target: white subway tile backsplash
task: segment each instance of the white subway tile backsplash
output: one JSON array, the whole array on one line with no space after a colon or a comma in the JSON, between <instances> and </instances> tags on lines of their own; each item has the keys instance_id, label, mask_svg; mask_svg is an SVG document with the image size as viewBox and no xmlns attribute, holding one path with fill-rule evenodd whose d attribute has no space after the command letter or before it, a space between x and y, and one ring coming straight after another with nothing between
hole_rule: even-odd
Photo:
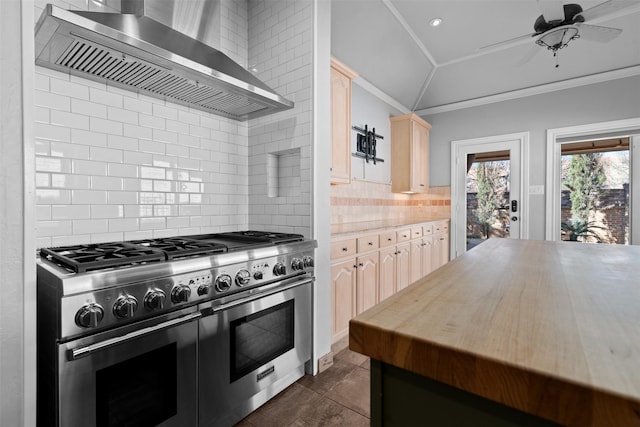
<instances>
[{"instance_id":1,"label":"white subway tile backsplash","mask_svg":"<svg viewBox=\"0 0 640 427\"><path fill-rule=\"evenodd\" d=\"M50 205L67 204L71 203L71 191L67 190L57 189L36 189L36 205Z\"/></svg>"},{"instance_id":2,"label":"white subway tile backsplash","mask_svg":"<svg viewBox=\"0 0 640 427\"><path fill-rule=\"evenodd\" d=\"M67 142L69 142L71 137L71 129L66 127L53 125L42 123L35 123L34 130L34 137L43 139Z\"/></svg>"},{"instance_id":3,"label":"white subway tile backsplash","mask_svg":"<svg viewBox=\"0 0 640 427\"><path fill-rule=\"evenodd\" d=\"M90 149L90 159L103 162L122 162L124 151L120 150L108 148L96 147L91 146Z\"/></svg>"},{"instance_id":4,"label":"white subway tile backsplash","mask_svg":"<svg viewBox=\"0 0 640 427\"><path fill-rule=\"evenodd\" d=\"M110 92L106 90L92 87L93 88L89 88L89 99L93 102L109 106L121 108L123 107L123 97L121 94Z\"/></svg>"},{"instance_id":5,"label":"white subway tile backsplash","mask_svg":"<svg viewBox=\"0 0 640 427\"><path fill-rule=\"evenodd\" d=\"M123 135L123 123L118 122L113 120L103 119L96 117L90 117L90 130L95 132L99 132L108 134L119 135Z\"/></svg>"},{"instance_id":6,"label":"white subway tile backsplash","mask_svg":"<svg viewBox=\"0 0 640 427\"><path fill-rule=\"evenodd\" d=\"M108 205L133 205L138 203L138 193L134 191L109 191L107 194Z\"/></svg>"},{"instance_id":7,"label":"white subway tile backsplash","mask_svg":"<svg viewBox=\"0 0 640 427\"><path fill-rule=\"evenodd\" d=\"M107 164L106 162L86 160L73 160L71 163L71 168L70 172L74 174L87 175L107 175Z\"/></svg>"},{"instance_id":8,"label":"white subway tile backsplash","mask_svg":"<svg viewBox=\"0 0 640 427\"><path fill-rule=\"evenodd\" d=\"M78 129L71 129L71 142L75 144L80 144L90 146L100 146L105 147L107 144L107 135L103 133L94 132Z\"/></svg>"},{"instance_id":9,"label":"white subway tile backsplash","mask_svg":"<svg viewBox=\"0 0 640 427\"><path fill-rule=\"evenodd\" d=\"M137 99L133 98L123 97L124 105L124 109L141 113L148 115L152 115L152 104L144 100Z\"/></svg>"},{"instance_id":10,"label":"white subway tile backsplash","mask_svg":"<svg viewBox=\"0 0 640 427\"><path fill-rule=\"evenodd\" d=\"M71 172L71 167L72 163L69 159L59 158L46 157L36 156L36 171L41 172L55 172L66 173Z\"/></svg>"},{"instance_id":11,"label":"white subway tile backsplash","mask_svg":"<svg viewBox=\"0 0 640 427\"><path fill-rule=\"evenodd\" d=\"M90 177L86 175L64 174L51 174L51 188L74 189L90 189Z\"/></svg>"},{"instance_id":12,"label":"white subway tile backsplash","mask_svg":"<svg viewBox=\"0 0 640 427\"><path fill-rule=\"evenodd\" d=\"M135 165L130 164L110 163L107 166L107 173L109 176L126 177L131 178L135 178L139 177L139 167ZM125 151L125 162L127 162L127 157Z\"/></svg>"},{"instance_id":13,"label":"white subway tile backsplash","mask_svg":"<svg viewBox=\"0 0 640 427\"><path fill-rule=\"evenodd\" d=\"M51 208L51 218L54 220L73 220L79 218L86 218L90 217L90 205L54 205Z\"/></svg>"},{"instance_id":14,"label":"white subway tile backsplash","mask_svg":"<svg viewBox=\"0 0 640 427\"><path fill-rule=\"evenodd\" d=\"M125 210L124 206L120 205L106 205L102 206L98 205L91 205L91 218L98 219L121 218L125 217Z\"/></svg>"},{"instance_id":15,"label":"white subway tile backsplash","mask_svg":"<svg viewBox=\"0 0 640 427\"><path fill-rule=\"evenodd\" d=\"M93 176L91 179L91 188L94 190L100 190L123 191L123 179L116 177Z\"/></svg>"},{"instance_id":16,"label":"white subway tile backsplash","mask_svg":"<svg viewBox=\"0 0 640 427\"><path fill-rule=\"evenodd\" d=\"M266 225L294 230L310 225L309 219L300 215L283 215L272 209L284 203L310 201L310 151L301 150L299 164L289 166L292 175L299 176L301 195L297 197L281 197L273 200L261 195L265 185L249 185L249 176L264 174L254 165L262 165L254 157L281 150L311 146L311 92L312 24L310 7L299 8L298 2L256 0L251 2L223 0L220 6L223 10L220 34L223 51L241 64L257 63L262 78L279 93L297 102L295 110L245 122L238 122L187 107L36 66L35 114L36 126L38 224L48 221L43 236L38 230L38 244L47 245L66 242L81 243L223 231ZM75 10L97 8L85 0L71 0L74 4L53 0ZM289 43L270 29L277 24L280 32L291 31ZM249 213L249 203L260 205ZM44 3L38 0L36 10L40 10Z\"/></svg>"},{"instance_id":17,"label":"white subway tile backsplash","mask_svg":"<svg viewBox=\"0 0 640 427\"><path fill-rule=\"evenodd\" d=\"M38 221L36 226L37 230L37 234L40 236L47 237L59 235L68 235L72 234L72 221Z\"/></svg>"},{"instance_id":18,"label":"white subway tile backsplash","mask_svg":"<svg viewBox=\"0 0 640 427\"><path fill-rule=\"evenodd\" d=\"M107 195L106 191L98 190L71 190L71 202L74 204L91 204L89 205L106 204L107 202Z\"/></svg>"},{"instance_id":19,"label":"white subway tile backsplash","mask_svg":"<svg viewBox=\"0 0 640 427\"><path fill-rule=\"evenodd\" d=\"M72 82L67 80L63 80L56 78L50 78L50 89L51 93L53 93L68 96L72 98L87 100L89 99L89 88L85 85Z\"/></svg>"},{"instance_id":20,"label":"white subway tile backsplash","mask_svg":"<svg viewBox=\"0 0 640 427\"><path fill-rule=\"evenodd\" d=\"M123 126L123 132L124 136L129 137L143 139L152 139L152 129L147 127L131 125L125 123Z\"/></svg>"},{"instance_id":21,"label":"white subway tile backsplash","mask_svg":"<svg viewBox=\"0 0 640 427\"><path fill-rule=\"evenodd\" d=\"M53 141L52 140L50 147L50 152L52 157L60 157L80 159L89 159L89 147L75 144Z\"/></svg>"},{"instance_id":22,"label":"white subway tile backsplash","mask_svg":"<svg viewBox=\"0 0 640 427\"><path fill-rule=\"evenodd\" d=\"M106 119L107 117L107 107L104 105L79 99L71 99L71 111L74 113Z\"/></svg>"}]
</instances>

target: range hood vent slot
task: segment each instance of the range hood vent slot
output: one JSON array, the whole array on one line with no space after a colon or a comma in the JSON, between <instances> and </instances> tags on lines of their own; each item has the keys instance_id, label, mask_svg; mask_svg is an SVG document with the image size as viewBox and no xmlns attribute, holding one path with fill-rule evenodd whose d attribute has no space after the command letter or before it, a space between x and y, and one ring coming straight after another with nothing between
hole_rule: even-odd
<instances>
[{"instance_id":1,"label":"range hood vent slot","mask_svg":"<svg viewBox=\"0 0 640 427\"><path fill-rule=\"evenodd\" d=\"M127 14L123 15L92 12L71 12L48 4L36 28L36 64L109 84L115 86L238 120L245 120L292 108L294 103L281 97L240 66L218 51L148 18ZM139 37L146 32L141 29L134 37L110 26L103 25L85 17L104 18L107 23L120 16L127 21L125 27L133 22L147 27L154 26L151 33L160 31L166 36L173 36L180 42L172 41L172 45L183 45L187 42L201 51L195 56L208 58L241 75L235 77L210 67L211 63L201 64L161 47L150 45Z\"/></svg>"}]
</instances>

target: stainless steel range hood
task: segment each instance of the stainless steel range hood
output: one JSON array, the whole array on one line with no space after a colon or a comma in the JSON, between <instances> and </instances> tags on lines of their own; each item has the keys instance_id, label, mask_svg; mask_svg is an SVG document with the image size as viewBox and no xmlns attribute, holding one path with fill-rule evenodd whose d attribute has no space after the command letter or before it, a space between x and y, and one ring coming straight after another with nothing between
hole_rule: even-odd
<instances>
[{"instance_id":1,"label":"stainless steel range hood","mask_svg":"<svg viewBox=\"0 0 640 427\"><path fill-rule=\"evenodd\" d=\"M216 49L143 15L76 11L70 11L48 4L42 14L35 29L36 64L177 103L238 120L245 120L292 108L294 103L280 96L244 68Z\"/></svg>"}]
</instances>

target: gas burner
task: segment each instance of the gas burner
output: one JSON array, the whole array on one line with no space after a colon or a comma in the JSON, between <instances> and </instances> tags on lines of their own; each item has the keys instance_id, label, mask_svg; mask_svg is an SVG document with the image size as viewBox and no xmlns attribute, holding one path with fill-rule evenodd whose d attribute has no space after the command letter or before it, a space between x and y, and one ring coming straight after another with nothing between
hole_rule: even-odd
<instances>
[{"instance_id":1,"label":"gas burner","mask_svg":"<svg viewBox=\"0 0 640 427\"><path fill-rule=\"evenodd\" d=\"M242 231L222 233L215 234L217 236L237 240L241 240L249 242L265 242L273 244L278 244L295 242L304 240L304 236L297 234L284 233L250 230Z\"/></svg>"},{"instance_id":2,"label":"gas burner","mask_svg":"<svg viewBox=\"0 0 640 427\"><path fill-rule=\"evenodd\" d=\"M152 262L164 261L165 257L163 253L156 249L134 245L126 242L112 242L108 243L104 243L45 248L40 248L40 254L47 259L75 272L80 273L86 272L92 270L133 265Z\"/></svg>"},{"instance_id":3,"label":"gas burner","mask_svg":"<svg viewBox=\"0 0 640 427\"><path fill-rule=\"evenodd\" d=\"M163 251L167 260L177 259L185 257L204 255L223 253L227 251L227 247L222 244L218 244L211 242L199 241L178 237L172 237L168 238L163 238L144 240L133 241L130 243L137 245L157 249Z\"/></svg>"}]
</instances>

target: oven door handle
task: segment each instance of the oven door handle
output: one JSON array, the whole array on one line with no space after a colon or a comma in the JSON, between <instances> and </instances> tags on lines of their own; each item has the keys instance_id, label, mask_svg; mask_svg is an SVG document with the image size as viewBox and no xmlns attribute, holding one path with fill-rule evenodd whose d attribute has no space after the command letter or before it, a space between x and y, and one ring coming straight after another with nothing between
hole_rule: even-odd
<instances>
[{"instance_id":1,"label":"oven door handle","mask_svg":"<svg viewBox=\"0 0 640 427\"><path fill-rule=\"evenodd\" d=\"M294 282L287 284L280 282L257 288L250 289L248 293L243 293L231 296L231 299L227 302L223 299L215 301L213 303L222 301L221 305L214 306L201 310L202 315L206 316L214 314L218 312L226 310L239 305L259 299L272 294L300 286L312 283L316 279L313 277L308 277L302 280L299 279Z\"/></svg>"},{"instance_id":2,"label":"oven door handle","mask_svg":"<svg viewBox=\"0 0 640 427\"><path fill-rule=\"evenodd\" d=\"M68 352L68 357L70 361L76 360L105 349L140 337L149 334L195 320L201 317L203 313L198 312L185 316L184 316L161 323L157 325L137 330L127 334L109 339L93 344L86 346L73 349Z\"/></svg>"}]
</instances>

